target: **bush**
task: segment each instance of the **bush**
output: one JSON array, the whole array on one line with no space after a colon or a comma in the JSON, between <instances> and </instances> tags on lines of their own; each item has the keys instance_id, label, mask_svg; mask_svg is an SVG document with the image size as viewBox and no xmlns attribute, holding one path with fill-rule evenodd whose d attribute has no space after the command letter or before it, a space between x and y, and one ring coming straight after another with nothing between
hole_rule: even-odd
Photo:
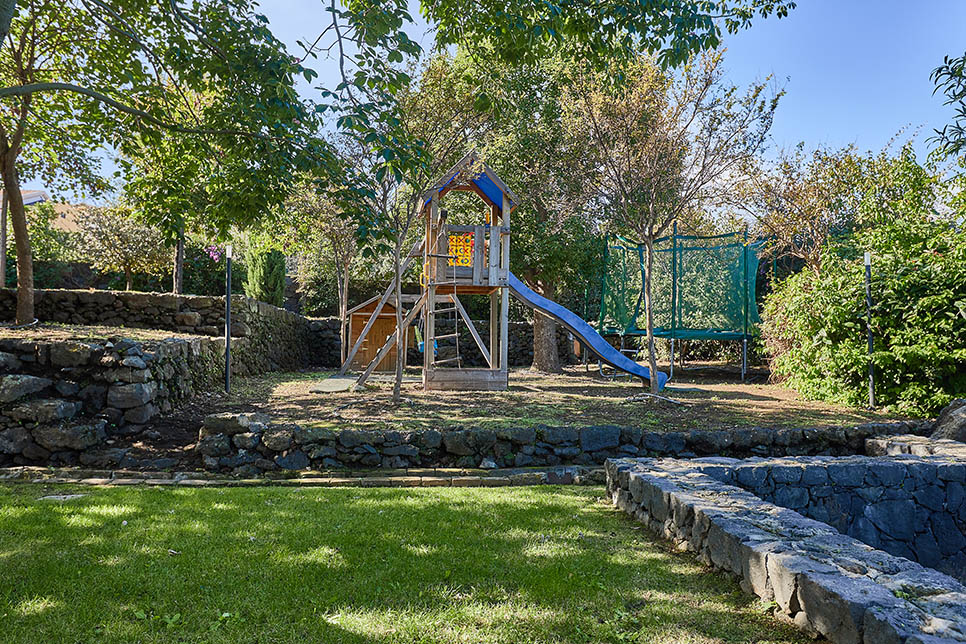
<instances>
[{"instance_id":1,"label":"bush","mask_svg":"<svg viewBox=\"0 0 966 644\"><path fill-rule=\"evenodd\" d=\"M786 279L766 298L762 333L772 359L772 372L808 397L860 406L867 404L868 360L866 338L863 249L873 252L872 321L877 403L914 415L933 415L953 398L966 392L966 232L947 221L905 217L868 229L826 251L820 275L806 270Z\"/></svg>"},{"instance_id":2,"label":"bush","mask_svg":"<svg viewBox=\"0 0 966 644\"><path fill-rule=\"evenodd\" d=\"M285 259L283 254L277 250L262 252L252 249L247 258L248 273L244 289L247 296L277 306L283 306L285 290Z\"/></svg>"},{"instance_id":3,"label":"bush","mask_svg":"<svg viewBox=\"0 0 966 644\"><path fill-rule=\"evenodd\" d=\"M190 236L186 239L183 272L183 291L187 294L220 296L225 294L226 261L224 248L206 239ZM232 260L232 293L240 294L245 292L244 285L247 278L245 264L237 259ZM169 286L172 278L168 276Z\"/></svg>"}]
</instances>

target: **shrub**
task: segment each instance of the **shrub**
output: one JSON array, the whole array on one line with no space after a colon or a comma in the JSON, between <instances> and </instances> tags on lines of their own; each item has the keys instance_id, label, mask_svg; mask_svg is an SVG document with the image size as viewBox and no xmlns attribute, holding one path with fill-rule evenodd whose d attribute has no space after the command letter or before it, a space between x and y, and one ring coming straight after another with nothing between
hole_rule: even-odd
<instances>
[{"instance_id":1,"label":"shrub","mask_svg":"<svg viewBox=\"0 0 966 644\"><path fill-rule=\"evenodd\" d=\"M966 392L966 232L948 221L918 217L900 217L862 232L827 249L820 274L806 270L787 278L766 298L762 333L772 360L773 373L808 397L860 406L867 403L868 358L867 353L863 250L872 251L873 262L871 327L874 335L874 363L877 403L914 415L933 415L953 398Z\"/></svg>"},{"instance_id":2,"label":"shrub","mask_svg":"<svg viewBox=\"0 0 966 644\"><path fill-rule=\"evenodd\" d=\"M266 252L261 252L253 248L246 260L248 272L245 284L245 293L250 297L277 306L282 306L284 300L285 286L285 257L279 250L270 250Z\"/></svg>"}]
</instances>

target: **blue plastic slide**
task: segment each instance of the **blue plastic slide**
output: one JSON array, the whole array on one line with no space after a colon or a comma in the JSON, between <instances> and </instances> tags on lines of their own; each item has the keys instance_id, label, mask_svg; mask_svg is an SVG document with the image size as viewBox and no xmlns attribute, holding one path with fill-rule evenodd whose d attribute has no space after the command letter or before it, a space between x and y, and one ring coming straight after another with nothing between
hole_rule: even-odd
<instances>
[{"instance_id":1,"label":"blue plastic slide","mask_svg":"<svg viewBox=\"0 0 966 644\"><path fill-rule=\"evenodd\" d=\"M571 332L602 361L614 368L650 381L649 369L632 360L613 347L586 322L577 315L560 305L534 292L510 272L509 283L512 294L526 306L535 309L552 318ZM668 379L667 373L657 371L658 389L663 389Z\"/></svg>"}]
</instances>

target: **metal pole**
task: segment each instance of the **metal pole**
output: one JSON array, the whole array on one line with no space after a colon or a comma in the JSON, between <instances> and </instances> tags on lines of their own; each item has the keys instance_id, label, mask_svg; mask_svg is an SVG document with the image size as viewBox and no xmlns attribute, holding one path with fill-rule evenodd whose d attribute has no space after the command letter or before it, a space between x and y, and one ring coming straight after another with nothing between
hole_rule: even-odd
<instances>
[{"instance_id":1,"label":"metal pole","mask_svg":"<svg viewBox=\"0 0 966 644\"><path fill-rule=\"evenodd\" d=\"M672 225L672 278L671 301L671 347L669 377L673 379L674 371L676 322L677 312L676 306L677 294L677 244L678 222L675 220Z\"/></svg>"},{"instance_id":2,"label":"metal pole","mask_svg":"<svg viewBox=\"0 0 966 644\"><path fill-rule=\"evenodd\" d=\"M229 243L226 247L226 285L225 308L225 371L224 375L225 381L225 392L230 393L231 359L231 275L232 247Z\"/></svg>"},{"instance_id":3,"label":"metal pole","mask_svg":"<svg viewBox=\"0 0 966 644\"><path fill-rule=\"evenodd\" d=\"M872 359L874 348L872 326L871 328L872 314L871 283L871 252L864 252L865 276L865 290L867 321L867 346L869 361L869 407L873 410L875 407L874 365Z\"/></svg>"},{"instance_id":4,"label":"metal pole","mask_svg":"<svg viewBox=\"0 0 966 644\"><path fill-rule=\"evenodd\" d=\"M742 370L741 377L743 382L745 381L747 369L747 351L748 329L749 307L748 289L749 285L748 272L748 228L746 223L744 230L744 242L742 248L742 257L743 279L742 285L743 291L744 312L742 350Z\"/></svg>"}]
</instances>

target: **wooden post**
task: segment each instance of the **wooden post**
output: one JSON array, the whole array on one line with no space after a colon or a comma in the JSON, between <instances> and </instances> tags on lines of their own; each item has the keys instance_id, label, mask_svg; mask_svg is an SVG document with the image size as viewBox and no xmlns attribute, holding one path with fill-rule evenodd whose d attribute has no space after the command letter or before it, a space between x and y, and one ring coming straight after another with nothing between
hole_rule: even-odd
<instances>
[{"instance_id":1,"label":"wooden post","mask_svg":"<svg viewBox=\"0 0 966 644\"><path fill-rule=\"evenodd\" d=\"M435 359L435 350L436 268L438 264L438 258L433 255L439 254L437 240L437 222L439 210L439 199L438 192L434 191L429 206L426 218L426 237L424 245L424 264L426 297L424 315L425 322L424 337L424 360L423 381L425 386L432 372Z\"/></svg>"},{"instance_id":2,"label":"wooden post","mask_svg":"<svg viewBox=\"0 0 966 644\"><path fill-rule=\"evenodd\" d=\"M495 205L491 207L489 248L488 261L488 284L495 287L498 283L498 273L500 257L499 212L499 208Z\"/></svg>"},{"instance_id":3,"label":"wooden post","mask_svg":"<svg viewBox=\"0 0 966 644\"><path fill-rule=\"evenodd\" d=\"M508 277L509 269L509 252L510 200L504 193L502 203L502 223L501 232L499 236L501 249L500 282L501 286L500 327L500 355L499 366L500 370L506 372L508 368L508 319L509 297Z\"/></svg>"},{"instance_id":4,"label":"wooden post","mask_svg":"<svg viewBox=\"0 0 966 644\"><path fill-rule=\"evenodd\" d=\"M495 291L490 294L489 339L491 360L489 364L491 369L499 369L500 365L499 361L500 357L499 346L499 327L498 323L499 309L499 294Z\"/></svg>"}]
</instances>

